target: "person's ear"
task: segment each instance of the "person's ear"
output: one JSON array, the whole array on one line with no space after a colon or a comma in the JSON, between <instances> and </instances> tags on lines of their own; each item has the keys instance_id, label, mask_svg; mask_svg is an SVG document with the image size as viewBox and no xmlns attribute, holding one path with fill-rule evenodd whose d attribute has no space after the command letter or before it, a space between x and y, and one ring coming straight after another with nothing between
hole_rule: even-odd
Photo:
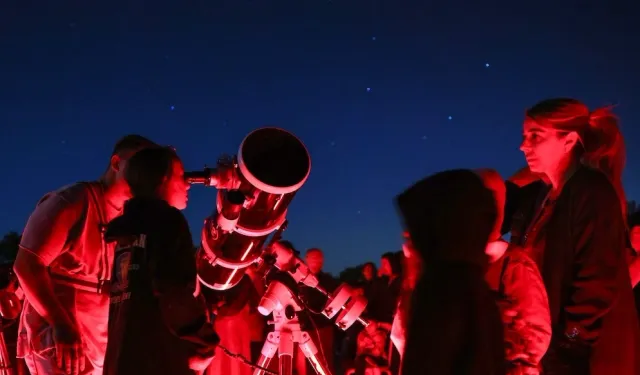
<instances>
[{"instance_id":1,"label":"person's ear","mask_svg":"<svg viewBox=\"0 0 640 375\"><path fill-rule=\"evenodd\" d=\"M572 151L576 144L580 142L580 139L577 133L578 132L570 132L565 136L564 149L565 153L568 153Z\"/></svg>"},{"instance_id":2,"label":"person's ear","mask_svg":"<svg viewBox=\"0 0 640 375\"><path fill-rule=\"evenodd\" d=\"M116 154L111 157L110 164L110 169L116 173L120 171L121 167L121 162L122 160L119 155Z\"/></svg>"}]
</instances>

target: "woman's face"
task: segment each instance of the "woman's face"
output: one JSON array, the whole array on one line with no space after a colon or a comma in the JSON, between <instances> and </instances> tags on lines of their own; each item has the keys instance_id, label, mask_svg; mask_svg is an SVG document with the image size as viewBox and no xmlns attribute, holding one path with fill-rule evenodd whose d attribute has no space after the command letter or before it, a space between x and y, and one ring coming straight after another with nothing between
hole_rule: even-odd
<instances>
[{"instance_id":1,"label":"woman's face","mask_svg":"<svg viewBox=\"0 0 640 375\"><path fill-rule=\"evenodd\" d=\"M187 206L189 185L185 180L184 175L184 168L182 163L179 159L172 162L172 168L170 176L165 182L161 190L162 198L166 200L170 205L180 210L184 210Z\"/></svg>"},{"instance_id":2,"label":"woman's face","mask_svg":"<svg viewBox=\"0 0 640 375\"><path fill-rule=\"evenodd\" d=\"M523 140L520 146L520 150L524 153L527 163L531 171L535 173L545 173L555 170L563 159L575 144L577 135L575 132L567 133L563 133L549 127L545 127L541 126L531 119L527 119L524 123L523 130Z\"/></svg>"}]
</instances>

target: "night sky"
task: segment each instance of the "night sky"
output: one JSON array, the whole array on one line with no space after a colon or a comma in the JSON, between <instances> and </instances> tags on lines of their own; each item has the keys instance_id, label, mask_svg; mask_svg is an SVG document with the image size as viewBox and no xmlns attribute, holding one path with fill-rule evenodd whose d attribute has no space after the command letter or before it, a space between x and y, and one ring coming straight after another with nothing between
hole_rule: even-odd
<instances>
[{"instance_id":1,"label":"night sky","mask_svg":"<svg viewBox=\"0 0 640 375\"><path fill-rule=\"evenodd\" d=\"M400 248L400 226L392 198L415 180L439 170L458 167L495 167L506 177L525 163L519 148L524 110L542 98L571 95L593 106L616 103L629 150L625 184L629 198L640 198L640 176L634 173L640 160L640 90L640 3L636 1L584 1L579 8L576 1L384 1L308 0L286 1L133 1L45 2L4 1L0 10L0 156L3 161L0 209L0 231L21 230L38 199L46 192L72 182L97 178L106 166L114 141L128 133L137 133L176 147L188 170L214 164L221 153L234 154L247 132L271 123L292 131L306 143L312 158L311 176L290 206L288 237L300 250L315 246L324 249L327 270L334 272ZM197 237L203 219L212 211L216 190L198 186L191 188L190 205L185 212Z\"/></svg>"}]
</instances>

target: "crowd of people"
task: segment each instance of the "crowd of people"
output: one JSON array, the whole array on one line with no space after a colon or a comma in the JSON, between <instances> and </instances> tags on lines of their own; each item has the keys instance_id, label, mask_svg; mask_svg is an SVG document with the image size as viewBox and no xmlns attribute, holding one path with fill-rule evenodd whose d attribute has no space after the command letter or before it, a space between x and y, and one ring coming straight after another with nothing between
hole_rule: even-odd
<instances>
[{"instance_id":1,"label":"crowd of people","mask_svg":"<svg viewBox=\"0 0 640 375\"><path fill-rule=\"evenodd\" d=\"M591 111L578 100L561 98L542 101L526 111L520 146L528 165L504 181L496 171L459 169L437 173L414 184L395 198L405 231L402 251L382 255L378 268L373 262L363 266L361 280L351 285L369 301L363 316L370 322L366 327L356 324L343 332L319 313L327 298L316 290L301 286L299 296L308 308L298 319L319 348L319 359L335 374L470 375L640 375L640 328L632 289L640 279L640 220L637 214L628 217L622 177L625 160L623 139L610 107ZM43 196L25 227L14 269L25 296L18 336L17 355L24 360L31 374L171 374L248 375L253 370L237 357L256 361L271 325L256 309L266 287L261 273L251 267L238 285L223 293L202 287L197 280L191 232L181 210L186 207L189 184L185 181L183 165L174 149L157 145L143 136L130 135L117 142L106 171L99 181L77 183ZM321 286L331 293L339 282L323 271L324 253L315 247L299 254ZM313 371L300 351L294 354L294 373L304 375ZM293 244L281 239L277 244L297 252ZM222 347L236 355L227 355Z\"/></svg>"}]
</instances>

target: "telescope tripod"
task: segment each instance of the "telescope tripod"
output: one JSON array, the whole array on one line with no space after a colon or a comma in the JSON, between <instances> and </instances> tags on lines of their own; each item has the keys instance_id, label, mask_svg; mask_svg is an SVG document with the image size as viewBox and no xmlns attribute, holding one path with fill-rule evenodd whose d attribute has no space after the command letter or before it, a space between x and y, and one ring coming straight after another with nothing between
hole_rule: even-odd
<instances>
[{"instance_id":1,"label":"telescope tripod","mask_svg":"<svg viewBox=\"0 0 640 375\"><path fill-rule=\"evenodd\" d=\"M4 330L4 325L0 321L0 375L14 375L14 371L11 359L8 352L4 335L3 328Z\"/></svg>"},{"instance_id":2,"label":"telescope tripod","mask_svg":"<svg viewBox=\"0 0 640 375\"><path fill-rule=\"evenodd\" d=\"M292 375L293 371L293 358L297 344L308 361L318 375L332 375L322 360L317 357L318 349L308 332L302 330L298 318L298 313L290 304L287 307L273 311L273 319L274 331L269 333L263 346L257 365L263 368L267 368L277 351L279 360L279 375ZM265 375L264 370L256 369L253 375Z\"/></svg>"}]
</instances>

